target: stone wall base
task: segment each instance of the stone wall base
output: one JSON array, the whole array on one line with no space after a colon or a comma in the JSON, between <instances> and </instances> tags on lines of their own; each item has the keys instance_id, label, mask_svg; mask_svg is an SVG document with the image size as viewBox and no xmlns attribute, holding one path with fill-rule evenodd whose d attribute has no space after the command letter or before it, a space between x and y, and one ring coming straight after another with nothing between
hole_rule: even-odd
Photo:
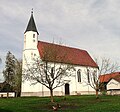
<instances>
[{"instance_id":1,"label":"stone wall base","mask_svg":"<svg viewBox=\"0 0 120 112\"><path fill-rule=\"evenodd\" d=\"M38 92L23 92L22 91L21 96L40 96L38 97L50 96L50 92L48 91L40 92L42 91ZM88 95L95 94L95 91L73 91L69 94L72 95ZM53 94L55 96L63 96L66 94L62 91L54 91Z\"/></svg>"}]
</instances>

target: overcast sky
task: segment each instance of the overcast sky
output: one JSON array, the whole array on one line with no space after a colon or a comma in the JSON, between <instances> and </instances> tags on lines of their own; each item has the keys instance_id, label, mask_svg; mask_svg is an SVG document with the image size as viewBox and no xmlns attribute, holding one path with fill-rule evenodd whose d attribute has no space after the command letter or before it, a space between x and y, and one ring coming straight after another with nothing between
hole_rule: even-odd
<instances>
[{"instance_id":1,"label":"overcast sky","mask_svg":"<svg viewBox=\"0 0 120 112\"><path fill-rule=\"evenodd\" d=\"M111 60L120 62L120 0L0 0L0 57L4 60L6 55L7 52L10 51L18 58L22 59L23 40L24 36L24 32L27 26L30 16L32 7L34 11L34 17L39 34L39 40L50 42L52 42L61 43L65 45L78 48L87 50L90 54L91 56L96 57L104 57L111 58ZM4 61L0 66L1 71L2 71L4 63Z\"/></svg>"}]
</instances>

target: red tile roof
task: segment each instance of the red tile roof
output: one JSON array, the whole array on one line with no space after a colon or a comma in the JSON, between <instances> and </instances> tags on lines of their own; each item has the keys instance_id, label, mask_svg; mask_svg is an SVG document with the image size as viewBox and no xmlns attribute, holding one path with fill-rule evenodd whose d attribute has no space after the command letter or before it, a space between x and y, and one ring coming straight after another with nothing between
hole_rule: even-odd
<instances>
[{"instance_id":1,"label":"red tile roof","mask_svg":"<svg viewBox=\"0 0 120 112\"><path fill-rule=\"evenodd\" d=\"M119 82L120 82L120 75L113 78L114 79Z\"/></svg>"},{"instance_id":2,"label":"red tile roof","mask_svg":"<svg viewBox=\"0 0 120 112\"><path fill-rule=\"evenodd\" d=\"M100 79L100 82L109 82L109 80L114 79L118 81L119 79L120 81L120 72L114 72L116 73L104 74L106 75L101 75L99 79Z\"/></svg>"},{"instance_id":3,"label":"red tile roof","mask_svg":"<svg viewBox=\"0 0 120 112\"><path fill-rule=\"evenodd\" d=\"M68 47L60 45L50 43L39 41L38 44L38 49L41 59L43 60L47 60L46 59L44 59L45 49L48 48L50 48L46 51L48 52L49 49L49 56L47 58L48 61L53 62L63 63L67 63L76 65L85 66L89 66L98 68L98 66L91 57L88 53L87 51L75 48ZM53 58L54 53L55 54L54 52L56 52L57 56L57 58Z\"/></svg>"}]
</instances>

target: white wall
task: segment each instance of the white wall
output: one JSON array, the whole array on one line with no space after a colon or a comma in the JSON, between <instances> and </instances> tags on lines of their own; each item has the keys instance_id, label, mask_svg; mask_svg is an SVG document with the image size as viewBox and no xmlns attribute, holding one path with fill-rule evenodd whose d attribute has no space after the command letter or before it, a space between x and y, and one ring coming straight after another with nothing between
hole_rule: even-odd
<instances>
[{"instance_id":1,"label":"white wall","mask_svg":"<svg viewBox=\"0 0 120 112\"><path fill-rule=\"evenodd\" d=\"M87 82L86 67L80 66L76 66L75 64L74 68L75 66L75 70L72 75L73 76L68 77L65 77L64 80L69 81L70 89L69 87L70 91L70 95L85 94L90 94L95 92L95 90L89 86L86 82ZM26 81L22 83L22 92L24 93L26 92L27 94L27 92L31 93L36 92L36 94L34 94L35 95L37 94L38 95L42 96L44 94L45 96L49 96L49 89L44 86L43 86L40 84L39 83L35 85L31 85L31 83L32 82ZM55 89L54 91L54 95L65 95L65 86L63 85L64 86ZM81 82L78 82L77 72L79 68L80 70L81 68ZM89 68L94 70L96 69L97 70L96 68ZM60 64L56 65L59 67Z\"/></svg>"},{"instance_id":2,"label":"white wall","mask_svg":"<svg viewBox=\"0 0 120 112\"><path fill-rule=\"evenodd\" d=\"M36 49L37 47L38 40L38 36L37 32L31 31L27 31L24 35L24 50L27 49ZM34 35L36 36L33 36Z\"/></svg>"},{"instance_id":3,"label":"white wall","mask_svg":"<svg viewBox=\"0 0 120 112\"><path fill-rule=\"evenodd\" d=\"M112 89L120 89L120 82L116 81L115 79L111 79L108 83L107 86L107 90Z\"/></svg>"}]
</instances>

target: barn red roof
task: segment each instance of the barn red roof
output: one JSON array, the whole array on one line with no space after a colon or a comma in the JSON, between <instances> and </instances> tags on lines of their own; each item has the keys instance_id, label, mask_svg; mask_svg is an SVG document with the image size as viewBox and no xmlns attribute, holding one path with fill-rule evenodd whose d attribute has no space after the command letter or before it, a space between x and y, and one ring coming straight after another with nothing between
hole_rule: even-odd
<instances>
[{"instance_id":1,"label":"barn red roof","mask_svg":"<svg viewBox=\"0 0 120 112\"><path fill-rule=\"evenodd\" d=\"M113 78L114 79L119 82L120 82L120 75Z\"/></svg>"},{"instance_id":2,"label":"barn red roof","mask_svg":"<svg viewBox=\"0 0 120 112\"><path fill-rule=\"evenodd\" d=\"M44 59L45 51L46 47L48 49L47 52L49 51L49 56L47 58L48 61L53 62L63 63L67 63L76 65L85 66L89 66L98 68L98 66L91 57L88 53L87 51L75 48L63 46L61 45L54 44L41 41L39 41L38 44L38 49L41 59L43 60L47 60L46 59ZM54 55L54 52L57 52L57 58L51 58L50 54L51 55Z\"/></svg>"},{"instance_id":3,"label":"barn red roof","mask_svg":"<svg viewBox=\"0 0 120 112\"><path fill-rule=\"evenodd\" d=\"M100 79L100 82L109 82L109 80L114 79L118 81L120 80L120 72L114 72L116 73L104 74L106 75L101 75L99 79Z\"/></svg>"}]
</instances>

